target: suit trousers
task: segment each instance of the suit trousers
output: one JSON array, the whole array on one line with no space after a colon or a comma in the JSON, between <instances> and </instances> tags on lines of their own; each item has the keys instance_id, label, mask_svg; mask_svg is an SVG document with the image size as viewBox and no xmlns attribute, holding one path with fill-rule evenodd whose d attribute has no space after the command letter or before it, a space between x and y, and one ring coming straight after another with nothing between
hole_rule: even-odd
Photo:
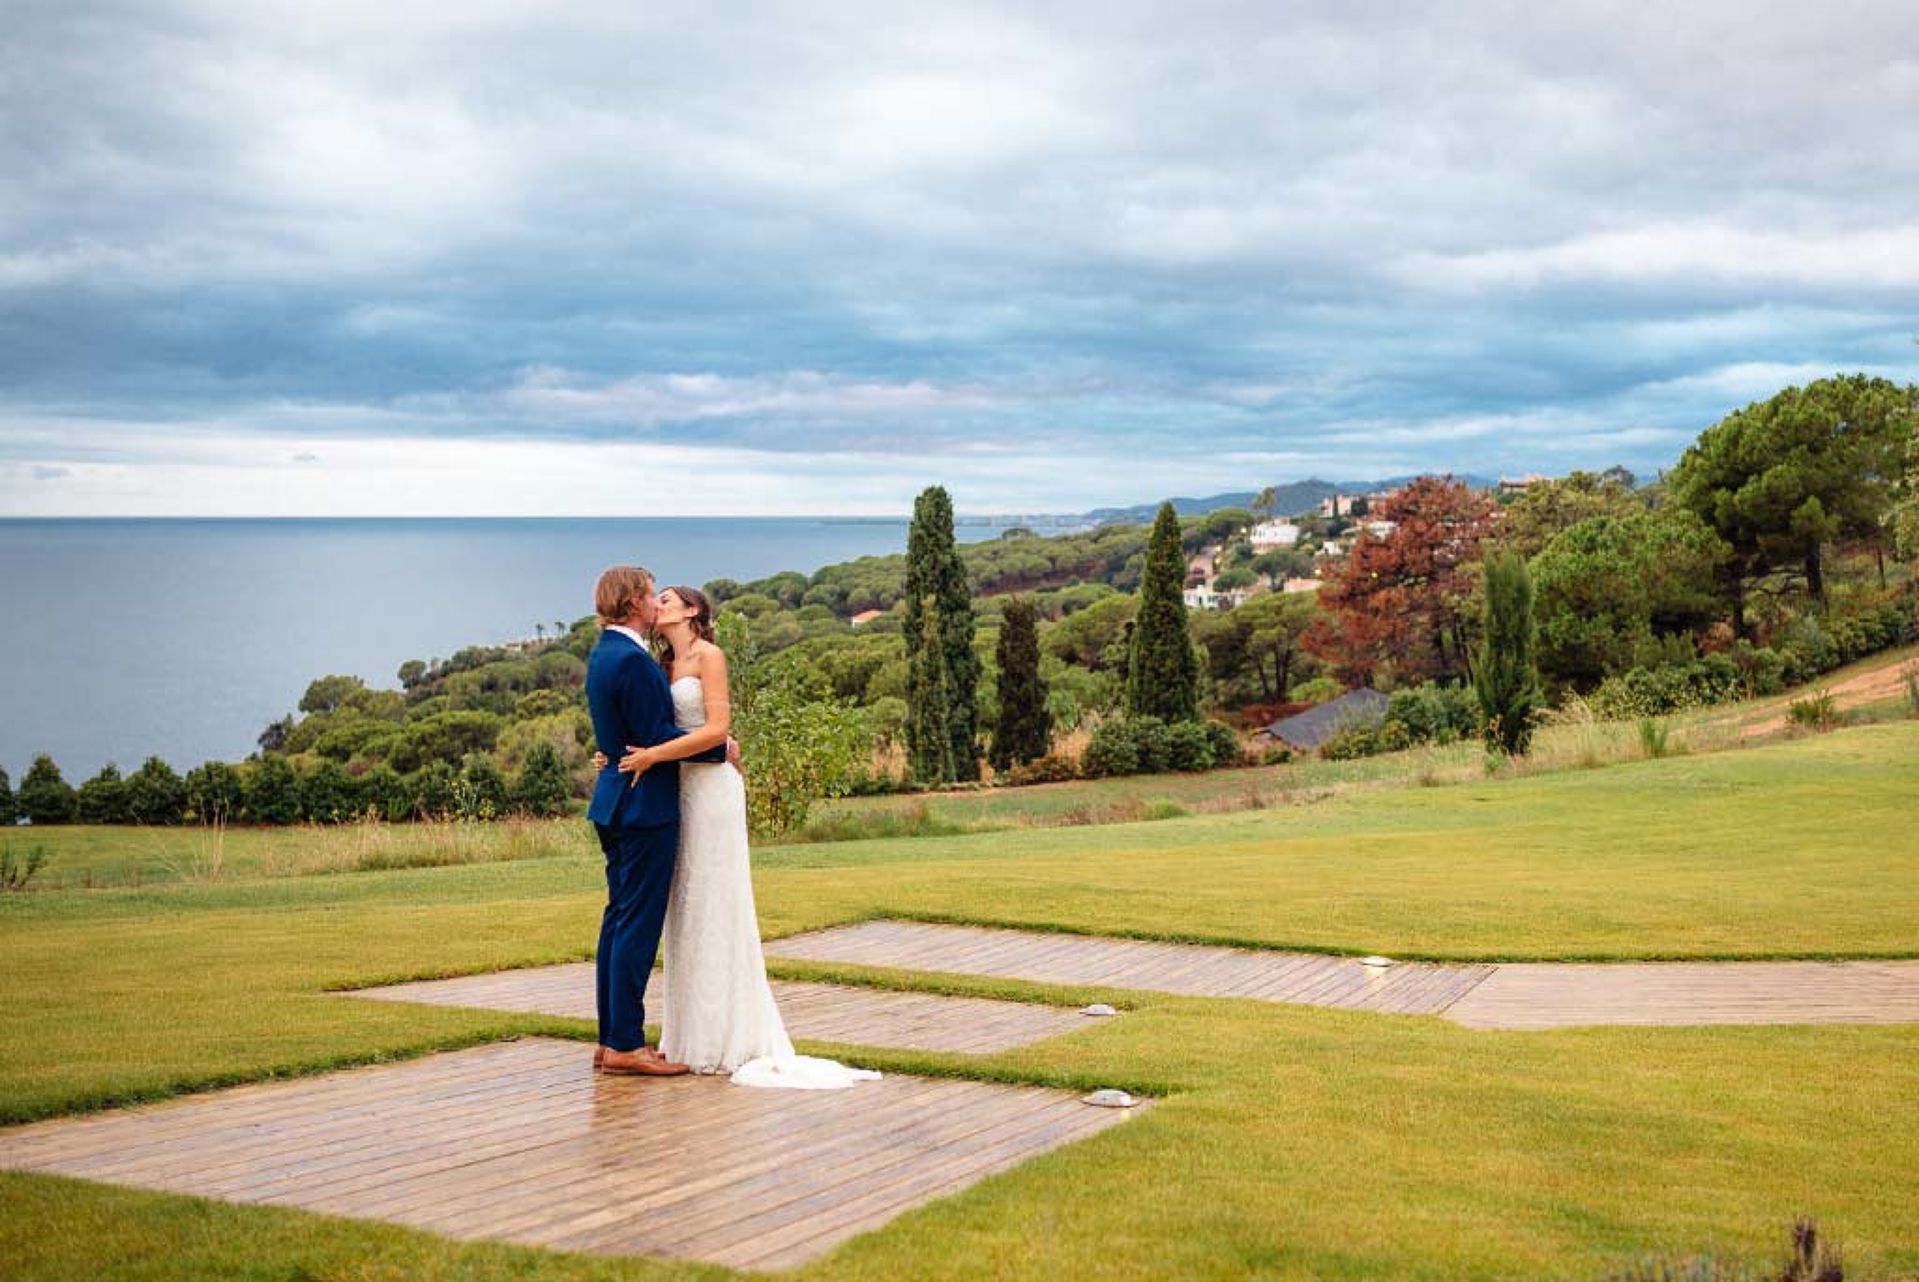
<instances>
[{"instance_id":1,"label":"suit trousers","mask_svg":"<svg viewBox=\"0 0 1919 1282\"><path fill-rule=\"evenodd\" d=\"M644 827L622 828L595 825L604 856L608 895L595 957L599 1043L615 1051L632 1051L644 1045L645 991L657 957L677 854L679 827L678 821Z\"/></svg>"}]
</instances>

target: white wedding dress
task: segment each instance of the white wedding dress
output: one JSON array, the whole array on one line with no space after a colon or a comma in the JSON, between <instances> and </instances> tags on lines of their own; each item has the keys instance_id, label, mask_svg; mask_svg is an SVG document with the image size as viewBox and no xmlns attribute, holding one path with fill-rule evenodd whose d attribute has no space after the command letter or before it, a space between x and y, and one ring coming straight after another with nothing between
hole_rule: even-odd
<instances>
[{"instance_id":1,"label":"white wedding dress","mask_svg":"<svg viewBox=\"0 0 1919 1282\"><path fill-rule=\"evenodd\" d=\"M681 835L663 932L665 987L660 1052L700 1073L731 1073L735 1085L817 1090L846 1088L881 1074L795 1053L767 981L751 885L744 780L732 765L681 762ZM703 687L698 677L685 677L671 683L676 725L689 730L705 724Z\"/></svg>"}]
</instances>

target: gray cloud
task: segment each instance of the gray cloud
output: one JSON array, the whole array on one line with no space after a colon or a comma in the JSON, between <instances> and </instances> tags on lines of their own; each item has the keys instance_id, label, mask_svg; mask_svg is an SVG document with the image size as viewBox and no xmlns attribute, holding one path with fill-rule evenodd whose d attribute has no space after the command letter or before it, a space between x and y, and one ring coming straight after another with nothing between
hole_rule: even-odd
<instances>
[{"instance_id":1,"label":"gray cloud","mask_svg":"<svg viewBox=\"0 0 1919 1282\"><path fill-rule=\"evenodd\" d=\"M1914 376L1919 277L1919 133L1888 125L1919 114L1919 16L1899 2L1851 6L1843 24L1818 11L1715 2L1687 7L1461 5L1421 17L1388 5L879 6L627 6L499 0L452 10L204 3L29 4L0 58L0 457L38 463L139 454L124 425L144 422L168 450L248 432L274 437L652 442L778 455L895 459L902 494L945 459L1003 457L1010 493L1025 450L1102 458L1102 484L1151 491L1154 457L1240 485L1247 469L1507 469L1666 462L1706 422L1790 380L1844 367Z\"/></svg>"}]
</instances>

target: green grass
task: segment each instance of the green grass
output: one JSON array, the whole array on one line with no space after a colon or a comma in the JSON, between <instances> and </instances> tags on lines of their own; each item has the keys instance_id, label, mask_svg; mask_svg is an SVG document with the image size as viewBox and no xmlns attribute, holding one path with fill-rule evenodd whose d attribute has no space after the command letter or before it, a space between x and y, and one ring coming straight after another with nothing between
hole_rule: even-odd
<instances>
[{"instance_id":1,"label":"green grass","mask_svg":"<svg viewBox=\"0 0 1919 1282\"><path fill-rule=\"evenodd\" d=\"M1847 1251L1850 1277L1919 1275L1910 1191L1919 1186L1919 1028L1622 1029L1478 1034L1435 1020L787 965L778 969L956 991L1125 1003L1127 1017L987 1060L892 1053L860 1056L881 1066L1067 1085L1118 1083L1165 1096L1148 1115L907 1216L810 1266L806 1277L1594 1277L1649 1250L1770 1262L1793 1215L1812 1212ZM1852 729L1752 750L1436 787L1357 789L1262 810L1133 824L781 847L758 852L762 923L780 934L881 913L1440 956L1909 955L1919 948L1919 847L1909 819L1919 787L1919 722ZM597 928L599 868L578 846L556 856L337 876L202 880L0 897L0 1117L15 1120L535 1032L591 1038L579 1021L345 1000L327 988L581 958ZM18 1277L663 1277L682 1268L449 1243L398 1229L32 1177L0 1177L0 1257Z\"/></svg>"}]
</instances>

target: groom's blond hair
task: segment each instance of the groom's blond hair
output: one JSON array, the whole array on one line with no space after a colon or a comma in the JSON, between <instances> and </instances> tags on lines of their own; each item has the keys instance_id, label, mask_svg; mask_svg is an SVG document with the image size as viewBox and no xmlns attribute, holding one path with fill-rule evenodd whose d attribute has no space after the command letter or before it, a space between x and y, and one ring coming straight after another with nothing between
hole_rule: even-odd
<instances>
[{"instance_id":1,"label":"groom's blond hair","mask_svg":"<svg viewBox=\"0 0 1919 1282\"><path fill-rule=\"evenodd\" d=\"M654 581L649 571L640 566L615 566L604 571L597 582L594 595L595 610L601 627L621 622L635 614L638 599L652 593Z\"/></svg>"}]
</instances>

